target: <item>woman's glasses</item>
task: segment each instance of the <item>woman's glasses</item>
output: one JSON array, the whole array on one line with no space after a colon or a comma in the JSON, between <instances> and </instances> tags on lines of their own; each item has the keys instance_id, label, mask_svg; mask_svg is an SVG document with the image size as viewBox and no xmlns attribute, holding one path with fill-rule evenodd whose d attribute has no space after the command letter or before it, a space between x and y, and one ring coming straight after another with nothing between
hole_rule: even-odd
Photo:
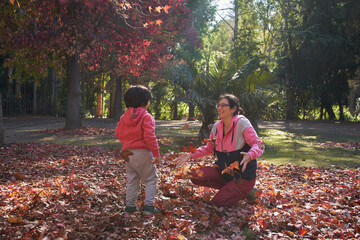
<instances>
[{"instance_id":1,"label":"woman's glasses","mask_svg":"<svg viewBox=\"0 0 360 240\"><path fill-rule=\"evenodd\" d=\"M223 108L227 106L230 106L230 104L227 104L224 103L220 104L216 104L216 106L214 107L219 108Z\"/></svg>"}]
</instances>

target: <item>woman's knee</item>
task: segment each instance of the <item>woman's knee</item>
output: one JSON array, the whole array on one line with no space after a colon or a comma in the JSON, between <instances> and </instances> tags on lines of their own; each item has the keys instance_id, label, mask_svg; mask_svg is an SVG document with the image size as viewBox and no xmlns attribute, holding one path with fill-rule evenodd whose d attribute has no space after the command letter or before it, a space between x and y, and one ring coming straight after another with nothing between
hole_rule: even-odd
<instances>
[{"instance_id":1,"label":"woman's knee","mask_svg":"<svg viewBox=\"0 0 360 240\"><path fill-rule=\"evenodd\" d=\"M231 181L222 187L218 192L213 198L211 201L214 204L219 207L229 207L234 205L239 201L245 199L247 192L242 191L237 184L233 181Z\"/></svg>"}]
</instances>

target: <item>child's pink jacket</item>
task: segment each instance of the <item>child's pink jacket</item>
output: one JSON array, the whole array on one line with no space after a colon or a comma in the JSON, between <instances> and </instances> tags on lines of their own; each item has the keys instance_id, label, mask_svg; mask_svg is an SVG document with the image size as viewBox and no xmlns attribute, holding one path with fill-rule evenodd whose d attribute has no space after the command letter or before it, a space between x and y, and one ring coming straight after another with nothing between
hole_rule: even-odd
<instances>
[{"instance_id":1,"label":"child's pink jacket","mask_svg":"<svg viewBox=\"0 0 360 240\"><path fill-rule=\"evenodd\" d=\"M216 134L215 145L216 151L225 152L231 152L242 148L247 143L251 148L248 152L252 161L262 155L264 151L264 145L261 139L257 135L253 127L248 119L242 115L237 115L233 117L232 122L225 136L223 136L223 121L221 120L214 124L213 128L210 135L210 139L213 139ZM214 152L214 145L210 141L204 146L198 148L196 152L192 154L192 158L197 158L213 154Z\"/></svg>"},{"instance_id":2,"label":"child's pink jacket","mask_svg":"<svg viewBox=\"0 0 360 240\"><path fill-rule=\"evenodd\" d=\"M154 157L159 156L159 148L156 137L155 132L155 121L151 114L147 112L144 108L140 107L138 108L129 108L121 117L118 123L115 131L115 135L119 140L122 144L122 150L131 149L149 149L152 153Z\"/></svg>"}]
</instances>

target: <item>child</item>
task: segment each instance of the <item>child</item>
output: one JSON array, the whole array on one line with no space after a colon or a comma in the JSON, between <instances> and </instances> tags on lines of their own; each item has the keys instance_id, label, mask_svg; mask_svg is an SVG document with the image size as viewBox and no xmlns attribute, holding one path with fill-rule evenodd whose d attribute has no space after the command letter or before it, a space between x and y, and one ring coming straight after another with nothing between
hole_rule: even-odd
<instances>
[{"instance_id":1,"label":"child","mask_svg":"<svg viewBox=\"0 0 360 240\"><path fill-rule=\"evenodd\" d=\"M137 85L129 88L125 94L124 99L127 109L125 113L121 117L115 131L115 135L122 144L122 151L127 153L129 157L125 164L127 177L126 205L125 212L130 214L137 211L136 202L141 180L145 183L145 200L144 215L151 216L158 212L154 205L158 178L155 164L159 161L159 148L155 133L155 120L147 110L149 106L151 97L151 93L149 89L141 85Z\"/></svg>"}]
</instances>

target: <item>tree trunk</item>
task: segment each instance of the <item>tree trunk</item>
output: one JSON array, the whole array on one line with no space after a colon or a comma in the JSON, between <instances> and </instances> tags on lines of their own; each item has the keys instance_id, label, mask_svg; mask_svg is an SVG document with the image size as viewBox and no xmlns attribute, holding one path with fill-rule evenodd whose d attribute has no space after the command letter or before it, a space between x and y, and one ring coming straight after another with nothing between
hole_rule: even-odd
<instances>
[{"instance_id":1,"label":"tree trunk","mask_svg":"<svg viewBox=\"0 0 360 240\"><path fill-rule=\"evenodd\" d=\"M285 64L285 82L286 92L287 104L286 119L289 120L294 119L294 115L293 96L291 84L291 76L290 71L291 73L290 63L290 59L288 47L288 45L286 42L285 47L285 57L286 55ZM288 31L287 26L285 30Z\"/></svg>"},{"instance_id":2,"label":"tree trunk","mask_svg":"<svg viewBox=\"0 0 360 240\"><path fill-rule=\"evenodd\" d=\"M116 84L115 101L115 106L114 119L118 121L119 121L122 114L122 80L120 75L116 80Z\"/></svg>"},{"instance_id":3,"label":"tree trunk","mask_svg":"<svg viewBox=\"0 0 360 240\"><path fill-rule=\"evenodd\" d=\"M115 108L115 104L116 88L116 82L112 79L112 86L110 92L110 97L108 109L108 118L114 119L112 118L114 118ZM113 79L113 76L111 76L112 77Z\"/></svg>"},{"instance_id":4,"label":"tree trunk","mask_svg":"<svg viewBox=\"0 0 360 240\"><path fill-rule=\"evenodd\" d=\"M193 121L195 120L194 115L195 117L194 111L195 113L195 108L193 103L190 103L188 104L189 108L189 112L188 121Z\"/></svg>"},{"instance_id":5,"label":"tree trunk","mask_svg":"<svg viewBox=\"0 0 360 240\"><path fill-rule=\"evenodd\" d=\"M203 120L201 128L200 128L198 136L201 139L209 138L212 126L214 123L214 122L216 115L215 111L213 106L209 105L206 105L204 109L203 116L204 119Z\"/></svg>"},{"instance_id":6,"label":"tree trunk","mask_svg":"<svg viewBox=\"0 0 360 240\"><path fill-rule=\"evenodd\" d=\"M37 113L37 86L36 81L34 81L33 86L33 94L32 109L32 115L36 115Z\"/></svg>"},{"instance_id":7,"label":"tree trunk","mask_svg":"<svg viewBox=\"0 0 360 240\"><path fill-rule=\"evenodd\" d=\"M56 74L53 68L50 68L49 71L50 71L49 75L50 85L50 107L49 111L50 115L55 116L56 114L55 96L56 84Z\"/></svg>"},{"instance_id":8,"label":"tree trunk","mask_svg":"<svg viewBox=\"0 0 360 240\"><path fill-rule=\"evenodd\" d=\"M289 28L289 19L291 7L292 0L286 0L283 4L280 0L279 2L281 9L281 13L284 19L284 33L286 34L285 38L284 49L284 55L285 61L284 65L285 73L285 80L284 78L285 85L286 97L287 101L286 118L288 120L295 119L294 114L293 95L291 85L291 71L290 56L289 51L291 43Z\"/></svg>"},{"instance_id":9,"label":"tree trunk","mask_svg":"<svg viewBox=\"0 0 360 240\"><path fill-rule=\"evenodd\" d=\"M239 5L237 0L235 0L234 3L234 44L238 37L238 33L239 17Z\"/></svg>"},{"instance_id":10,"label":"tree trunk","mask_svg":"<svg viewBox=\"0 0 360 240\"><path fill-rule=\"evenodd\" d=\"M67 58L67 101L66 116L66 120L65 129L71 129L78 128L82 126L81 111L81 95L80 80L81 76L80 71L79 54L75 52L75 55L69 56Z\"/></svg>"},{"instance_id":11,"label":"tree trunk","mask_svg":"<svg viewBox=\"0 0 360 240\"><path fill-rule=\"evenodd\" d=\"M320 120L323 120L323 111L324 109L323 104L321 104L320 109Z\"/></svg>"},{"instance_id":12,"label":"tree trunk","mask_svg":"<svg viewBox=\"0 0 360 240\"><path fill-rule=\"evenodd\" d=\"M17 113L22 113L25 111L23 110L24 106L22 104L21 97L22 99L21 90L21 85L19 80L17 78L14 82L15 84L15 88L16 108L14 109L18 109Z\"/></svg>"},{"instance_id":13,"label":"tree trunk","mask_svg":"<svg viewBox=\"0 0 360 240\"><path fill-rule=\"evenodd\" d=\"M325 103L325 107L326 111L327 112L329 116L329 120L335 120L336 118L335 114L332 108L331 104L327 103Z\"/></svg>"},{"instance_id":14,"label":"tree trunk","mask_svg":"<svg viewBox=\"0 0 360 240\"><path fill-rule=\"evenodd\" d=\"M101 76L98 81L97 98L96 114L95 115L96 118L102 118L103 116L103 77Z\"/></svg>"},{"instance_id":15,"label":"tree trunk","mask_svg":"<svg viewBox=\"0 0 360 240\"><path fill-rule=\"evenodd\" d=\"M155 115L155 119L160 119L161 115L160 107L160 103L161 99L160 98L156 98L156 100L154 106Z\"/></svg>"},{"instance_id":16,"label":"tree trunk","mask_svg":"<svg viewBox=\"0 0 360 240\"><path fill-rule=\"evenodd\" d=\"M178 120L178 108L177 104L178 106L177 102L175 102L172 104L172 108L173 112L172 110L173 114L173 120Z\"/></svg>"},{"instance_id":17,"label":"tree trunk","mask_svg":"<svg viewBox=\"0 0 360 240\"><path fill-rule=\"evenodd\" d=\"M2 108L3 110L2 103L2 96L0 92L0 144L3 144L5 141L5 136L4 138L5 134L3 124L3 117Z\"/></svg>"},{"instance_id":18,"label":"tree trunk","mask_svg":"<svg viewBox=\"0 0 360 240\"><path fill-rule=\"evenodd\" d=\"M341 98L339 100L339 109L340 113L339 120L344 121L345 120L343 106L343 102Z\"/></svg>"}]
</instances>

